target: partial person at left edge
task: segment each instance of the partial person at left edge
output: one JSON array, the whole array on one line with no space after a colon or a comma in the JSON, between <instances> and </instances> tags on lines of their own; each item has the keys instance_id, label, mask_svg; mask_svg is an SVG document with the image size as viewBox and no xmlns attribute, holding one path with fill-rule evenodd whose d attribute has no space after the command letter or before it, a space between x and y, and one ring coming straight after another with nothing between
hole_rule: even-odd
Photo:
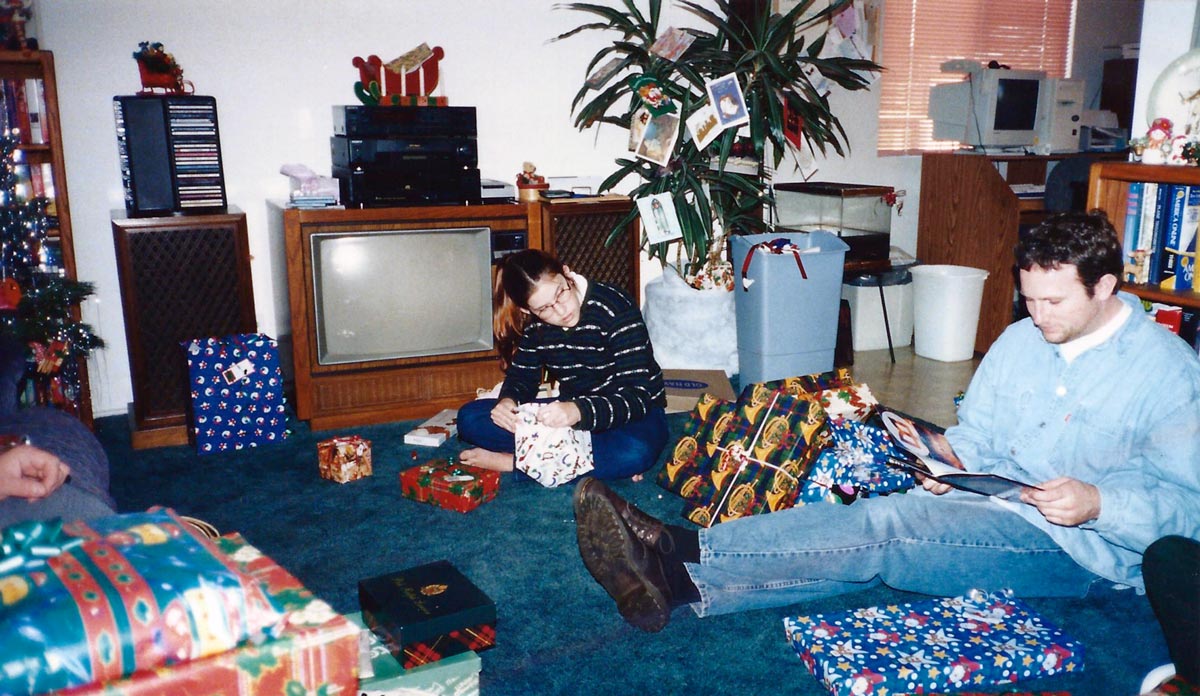
<instances>
[{"instance_id":1,"label":"partial person at left edge","mask_svg":"<svg viewBox=\"0 0 1200 696\"><path fill-rule=\"evenodd\" d=\"M106 454L93 433L73 415L48 407L19 408L17 391L25 369L24 348L15 338L3 337L0 341L0 435L20 443L0 453L0 528L24 521L60 518L66 521L94 519L115 513L115 504L109 492L109 464Z\"/></svg>"},{"instance_id":2,"label":"partial person at left edge","mask_svg":"<svg viewBox=\"0 0 1200 696\"><path fill-rule=\"evenodd\" d=\"M661 368L656 361L641 312L628 295L617 288L574 273L558 259L540 250L529 249L504 256L497 270L493 296L495 338L505 374L498 398L473 400L458 410L459 439L476 446L461 453L462 463L502 471L513 471L518 404L542 402L538 415L539 422L550 427L570 427L591 432L594 464L593 477L607 479L637 477L653 466L667 442L666 399ZM552 400L536 399L544 374L559 386L559 398Z\"/></svg>"}]
</instances>

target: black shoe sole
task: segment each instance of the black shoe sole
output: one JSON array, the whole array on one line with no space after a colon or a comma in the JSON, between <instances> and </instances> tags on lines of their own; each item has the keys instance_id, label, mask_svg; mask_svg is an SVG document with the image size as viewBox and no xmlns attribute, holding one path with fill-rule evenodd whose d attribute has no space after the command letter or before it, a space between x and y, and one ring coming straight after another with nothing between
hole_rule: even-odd
<instances>
[{"instance_id":1,"label":"black shoe sole","mask_svg":"<svg viewBox=\"0 0 1200 696\"><path fill-rule=\"evenodd\" d=\"M647 573L653 571L654 566L647 567L647 563L657 563L652 559L646 559L646 549L624 524L619 513L604 495L587 493L590 487L605 485L597 480L589 478L577 485L574 494L577 540L581 556L587 570L616 603L621 616L633 626L648 632L658 632L668 623L671 611L669 601Z\"/></svg>"}]
</instances>

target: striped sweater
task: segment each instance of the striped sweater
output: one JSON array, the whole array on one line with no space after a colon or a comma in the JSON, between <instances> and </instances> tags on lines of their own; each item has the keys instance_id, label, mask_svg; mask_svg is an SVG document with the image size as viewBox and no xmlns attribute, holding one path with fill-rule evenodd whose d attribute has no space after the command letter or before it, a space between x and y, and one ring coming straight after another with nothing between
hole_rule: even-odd
<instances>
[{"instance_id":1,"label":"striped sweater","mask_svg":"<svg viewBox=\"0 0 1200 696\"><path fill-rule=\"evenodd\" d=\"M656 361L642 315L629 296L614 286L589 281L577 325L569 328L554 326L536 319L528 325L506 374L499 396L521 403L533 400L536 396L544 367L550 380L557 381L561 400L575 402L583 416L575 428L602 431L640 420L654 407L665 407L666 400L661 369Z\"/></svg>"}]
</instances>

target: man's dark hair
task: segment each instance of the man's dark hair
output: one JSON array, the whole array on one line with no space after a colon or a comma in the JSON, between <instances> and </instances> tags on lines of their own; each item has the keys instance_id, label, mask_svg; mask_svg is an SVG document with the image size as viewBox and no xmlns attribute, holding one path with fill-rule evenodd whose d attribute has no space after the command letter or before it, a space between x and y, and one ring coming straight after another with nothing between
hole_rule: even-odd
<instances>
[{"instance_id":1,"label":"man's dark hair","mask_svg":"<svg viewBox=\"0 0 1200 696\"><path fill-rule=\"evenodd\" d=\"M1122 272L1122 251L1114 228L1103 211L1095 210L1087 213L1075 212L1058 214L1050 217L1022 235L1015 249L1018 268L1026 271L1035 266L1049 270L1066 264L1075 266L1081 281L1090 297L1097 282L1105 275L1113 275L1120 287Z\"/></svg>"}]
</instances>

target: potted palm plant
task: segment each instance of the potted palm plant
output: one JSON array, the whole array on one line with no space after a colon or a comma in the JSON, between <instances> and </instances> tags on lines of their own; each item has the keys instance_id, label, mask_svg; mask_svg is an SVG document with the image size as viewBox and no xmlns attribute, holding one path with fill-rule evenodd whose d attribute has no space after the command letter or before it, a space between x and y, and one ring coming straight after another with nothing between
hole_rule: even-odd
<instances>
[{"instance_id":1,"label":"potted palm plant","mask_svg":"<svg viewBox=\"0 0 1200 696\"><path fill-rule=\"evenodd\" d=\"M605 124L630 130L630 150L647 136L642 124L649 117L653 123L666 110L680 131L662 154L646 158L640 151L616 158L617 168L600 185L602 191L613 189L632 176L636 181L629 194L634 199L654 198L673 209L679 236L669 241L649 238L643 223L643 249L663 265L665 282L672 274L692 288L732 290L733 278L724 235L764 231L763 209L772 205L768 175L803 144L815 151L846 154L847 137L819 83L834 84L853 91L869 86L867 74L881 68L871 61L844 57L821 57L825 37L820 28L851 2L836 0L814 12L815 0L801 0L784 13L771 13L768 0L694 2L681 0L680 6L700 20L704 28L673 29L660 26L662 0L646 0L644 12L638 0L613 0L613 6L587 2L570 2L559 7L591 15L593 19L555 38L561 40L589 31L615 35L588 63L589 78L573 98L575 125L581 130ZM743 112L714 136L708 127L725 116L715 102L718 88L731 88ZM637 206L613 231L610 243L639 212ZM647 287L647 306L653 293Z\"/></svg>"}]
</instances>

